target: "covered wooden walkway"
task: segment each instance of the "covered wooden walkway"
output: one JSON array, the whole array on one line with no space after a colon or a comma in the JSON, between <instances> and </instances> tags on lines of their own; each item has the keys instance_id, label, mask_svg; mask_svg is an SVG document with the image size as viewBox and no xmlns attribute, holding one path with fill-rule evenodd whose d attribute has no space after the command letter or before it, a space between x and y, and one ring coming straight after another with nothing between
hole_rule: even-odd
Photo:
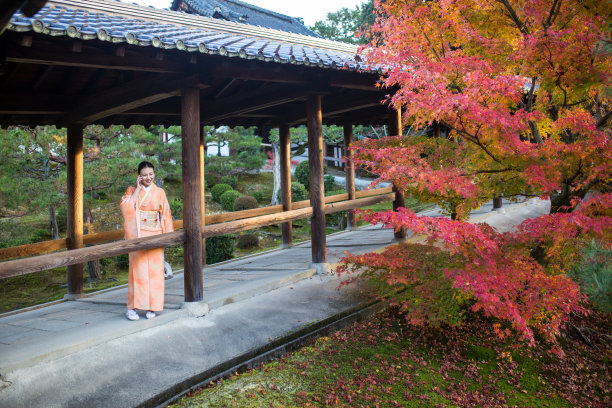
<instances>
[{"instance_id":1,"label":"covered wooden walkway","mask_svg":"<svg viewBox=\"0 0 612 408\"><path fill-rule=\"evenodd\" d=\"M184 246L184 301L190 303L203 301L202 263L204 238L282 222L284 247L291 247L291 220L311 217L312 262L319 271L326 271L325 214L393 200L395 208L404 204L401 193L389 190L355 193L352 162L347 165L347 194L324 198L322 124L336 124L344 127L346 146L353 142L352 125L388 124L393 135L401 128L400 113L381 104L388 92L376 86L381 74L378 69L367 65L354 46L315 38L113 1L97 0L52 0L32 18L16 13L0 38L0 125L4 128L15 125L53 125L67 128L68 210L68 235L66 239L0 250L0 279L68 265L68 298L79 298L83 291L83 262L149 248L162 247L182 242ZM184 219L174 225L182 230L153 237L123 240L121 230L83 236L83 127L90 124L113 125L182 125L182 163ZM282 205L217 216L204 216L204 145L202 131L203 125L256 126L278 127L280 132L282 189ZM310 199L306 202L291 202L289 158L289 128L307 125L310 169Z\"/></svg>"}]
</instances>

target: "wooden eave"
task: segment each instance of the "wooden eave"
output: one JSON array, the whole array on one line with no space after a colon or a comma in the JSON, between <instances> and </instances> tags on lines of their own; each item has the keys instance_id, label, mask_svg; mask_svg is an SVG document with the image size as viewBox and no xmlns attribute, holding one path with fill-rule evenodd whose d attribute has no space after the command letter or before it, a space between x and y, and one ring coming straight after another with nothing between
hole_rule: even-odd
<instances>
[{"instance_id":1,"label":"wooden eave","mask_svg":"<svg viewBox=\"0 0 612 408\"><path fill-rule=\"evenodd\" d=\"M14 125L52 125L63 127L71 123L113 125L180 125L180 91L183 86L194 85L200 86L201 124L240 126L277 126L282 122L296 126L305 123L306 111L303 103L309 92L323 95L323 123L381 124L387 120L387 109L379 105L389 91L375 86L381 75L371 72L360 72L197 53L96 40L84 40L38 33L7 31L0 38L0 124L3 128Z\"/></svg>"}]
</instances>

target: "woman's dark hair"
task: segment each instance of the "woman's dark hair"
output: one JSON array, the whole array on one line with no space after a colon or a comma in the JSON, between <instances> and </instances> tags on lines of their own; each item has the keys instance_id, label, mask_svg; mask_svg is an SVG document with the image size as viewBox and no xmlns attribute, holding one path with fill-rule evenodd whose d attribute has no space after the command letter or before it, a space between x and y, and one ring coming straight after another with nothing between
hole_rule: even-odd
<instances>
[{"instance_id":1,"label":"woman's dark hair","mask_svg":"<svg viewBox=\"0 0 612 408\"><path fill-rule=\"evenodd\" d=\"M139 164L138 169L138 174L140 174L141 170L145 168L150 168L154 170L154 168L153 164L147 161L143 161Z\"/></svg>"}]
</instances>

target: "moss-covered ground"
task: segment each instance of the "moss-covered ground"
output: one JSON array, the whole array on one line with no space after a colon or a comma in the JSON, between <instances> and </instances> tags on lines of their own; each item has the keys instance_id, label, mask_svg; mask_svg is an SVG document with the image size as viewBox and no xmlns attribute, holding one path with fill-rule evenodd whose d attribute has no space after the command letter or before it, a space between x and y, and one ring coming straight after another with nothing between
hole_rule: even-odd
<instances>
[{"instance_id":1,"label":"moss-covered ground","mask_svg":"<svg viewBox=\"0 0 612 408\"><path fill-rule=\"evenodd\" d=\"M171 407L229 407L244 408L267 407L552 407L612 407L610 380L610 344L601 343L595 348L588 347L576 339L568 337L562 341L566 357L560 358L550 353L546 346L529 348L497 339L490 328L490 323L474 315L460 328L432 328L408 326L404 319L391 312L386 312L367 322L355 324L326 337L320 338L297 351L255 369L212 383L208 387L192 392ZM609 330L609 316L600 316L596 326L608 320L600 330Z\"/></svg>"}]
</instances>

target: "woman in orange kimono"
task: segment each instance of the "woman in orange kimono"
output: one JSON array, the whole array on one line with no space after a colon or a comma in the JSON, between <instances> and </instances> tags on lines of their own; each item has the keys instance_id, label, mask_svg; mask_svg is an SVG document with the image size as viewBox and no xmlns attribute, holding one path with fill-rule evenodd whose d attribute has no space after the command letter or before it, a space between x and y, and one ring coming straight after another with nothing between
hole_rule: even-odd
<instances>
[{"instance_id":1,"label":"woman in orange kimono","mask_svg":"<svg viewBox=\"0 0 612 408\"><path fill-rule=\"evenodd\" d=\"M138 167L138 175L136 187L130 186L121 199L120 206L124 219L125 239L145 237L174 231L169 205L164 190L154 184L155 175L153 164L143 160ZM135 309L146 310L146 319L155 318L157 312L163 310L164 302L164 247L129 253L129 270L127 310L126 317L130 320L138 320L139 316Z\"/></svg>"}]
</instances>

